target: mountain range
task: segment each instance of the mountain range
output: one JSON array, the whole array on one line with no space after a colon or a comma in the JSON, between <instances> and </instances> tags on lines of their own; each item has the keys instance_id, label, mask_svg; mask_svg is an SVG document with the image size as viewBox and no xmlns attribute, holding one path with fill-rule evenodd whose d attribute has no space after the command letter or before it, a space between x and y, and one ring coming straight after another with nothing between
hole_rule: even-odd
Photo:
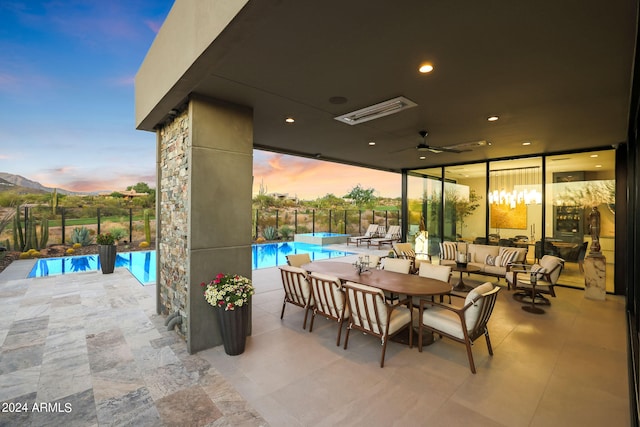
<instances>
[{"instance_id":1,"label":"mountain range","mask_svg":"<svg viewBox=\"0 0 640 427\"><path fill-rule=\"evenodd\" d=\"M47 187L36 181L31 180L22 176L4 172L0 172L0 191L13 190L19 187L37 191L38 192L53 192L54 188ZM57 190L59 194L73 195L94 194L90 193L75 192L58 188Z\"/></svg>"}]
</instances>

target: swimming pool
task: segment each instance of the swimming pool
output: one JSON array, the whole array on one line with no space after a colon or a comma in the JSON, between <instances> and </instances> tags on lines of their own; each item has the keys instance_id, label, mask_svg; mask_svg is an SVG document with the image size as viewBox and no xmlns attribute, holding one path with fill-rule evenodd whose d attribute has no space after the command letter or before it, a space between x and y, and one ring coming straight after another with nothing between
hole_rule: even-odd
<instances>
[{"instance_id":1,"label":"swimming pool","mask_svg":"<svg viewBox=\"0 0 640 427\"><path fill-rule=\"evenodd\" d=\"M30 278L87 271L96 271L100 269L99 255L90 255L53 258L46 258L38 260L27 277ZM115 266L128 268L136 279L143 285L151 285L156 283L156 255L155 251L135 251L133 252L125 252L117 254Z\"/></svg>"},{"instance_id":2,"label":"swimming pool","mask_svg":"<svg viewBox=\"0 0 640 427\"><path fill-rule=\"evenodd\" d=\"M344 251L328 249L321 246L297 242L285 242L279 243L252 245L252 269L268 268L286 264L286 255L304 253L309 253L312 260L326 259L351 255L352 253ZM31 278L87 271L95 271L100 270L99 255L85 255L56 258L46 258L38 260L27 277ZM135 251L131 252L117 253L116 267L124 267L130 270L139 282L144 285L156 284L156 251Z\"/></svg>"},{"instance_id":3,"label":"swimming pool","mask_svg":"<svg viewBox=\"0 0 640 427\"><path fill-rule=\"evenodd\" d=\"M329 249L319 245L304 243L295 241L293 242L288 242L252 245L252 269L257 269L268 268L287 264L286 256L292 254L308 253L312 261L316 260L325 259L348 256L354 253L338 250Z\"/></svg>"}]
</instances>

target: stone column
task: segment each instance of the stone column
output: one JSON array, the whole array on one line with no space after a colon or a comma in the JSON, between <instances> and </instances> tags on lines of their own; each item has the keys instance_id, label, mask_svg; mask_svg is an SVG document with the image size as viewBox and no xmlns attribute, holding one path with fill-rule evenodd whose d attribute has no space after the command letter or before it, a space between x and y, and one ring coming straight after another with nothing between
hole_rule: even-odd
<instances>
[{"instance_id":1,"label":"stone column","mask_svg":"<svg viewBox=\"0 0 640 427\"><path fill-rule=\"evenodd\" d=\"M252 109L192 95L187 107L174 121L160 130L160 160L158 165L160 222L159 226L158 275L159 312L164 314L179 313L183 319L178 331L185 337L189 354L223 344L214 310L204 299L201 283L209 281L221 272L241 275L251 279L251 211L253 152L253 120Z\"/></svg>"},{"instance_id":2,"label":"stone column","mask_svg":"<svg viewBox=\"0 0 640 427\"><path fill-rule=\"evenodd\" d=\"M584 263L585 287L585 298L599 300L605 300L606 296L606 259L603 255L599 254L599 256L591 254L585 258Z\"/></svg>"}]
</instances>

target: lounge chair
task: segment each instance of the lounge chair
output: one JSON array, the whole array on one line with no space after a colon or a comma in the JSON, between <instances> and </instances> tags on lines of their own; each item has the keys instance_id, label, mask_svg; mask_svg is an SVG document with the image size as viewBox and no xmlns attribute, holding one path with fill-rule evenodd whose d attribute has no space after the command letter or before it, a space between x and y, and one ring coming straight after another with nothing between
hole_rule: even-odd
<instances>
[{"instance_id":1,"label":"lounge chair","mask_svg":"<svg viewBox=\"0 0 640 427\"><path fill-rule=\"evenodd\" d=\"M378 225L374 224L370 224L367 230L364 235L360 236L353 236L349 237L347 241L347 246L350 243L355 243L358 247L361 242L367 241L372 238L377 237L378 229Z\"/></svg>"},{"instance_id":2,"label":"lounge chair","mask_svg":"<svg viewBox=\"0 0 640 427\"><path fill-rule=\"evenodd\" d=\"M380 247L381 245L386 244L391 245L395 242L399 241L401 236L401 231L399 225L395 225L391 226L390 225L388 230L384 237L368 239L367 243L368 247L372 245Z\"/></svg>"}]
</instances>

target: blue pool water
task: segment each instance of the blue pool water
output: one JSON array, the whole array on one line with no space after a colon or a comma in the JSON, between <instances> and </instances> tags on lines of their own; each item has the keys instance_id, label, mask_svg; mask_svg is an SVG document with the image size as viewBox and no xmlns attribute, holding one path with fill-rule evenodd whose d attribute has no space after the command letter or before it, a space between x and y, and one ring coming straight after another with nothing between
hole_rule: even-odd
<instances>
[{"instance_id":1,"label":"blue pool water","mask_svg":"<svg viewBox=\"0 0 640 427\"><path fill-rule=\"evenodd\" d=\"M38 260L28 276L29 278L63 274L87 271L95 271L100 269L99 255L92 255L76 256L56 258L47 258ZM128 268L142 285L156 284L156 260L155 251L135 251L131 252L118 253L115 266Z\"/></svg>"},{"instance_id":2,"label":"blue pool water","mask_svg":"<svg viewBox=\"0 0 640 427\"><path fill-rule=\"evenodd\" d=\"M312 261L316 260L342 257L353 254L345 251L329 249L323 246L299 242L284 242L282 243L276 243L256 245L252 245L252 269L258 269L286 265L286 255L295 254L308 253Z\"/></svg>"},{"instance_id":3,"label":"blue pool water","mask_svg":"<svg viewBox=\"0 0 640 427\"><path fill-rule=\"evenodd\" d=\"M252 269L268 268L286 264L286 255L292 254L309 253L311 260L316 260L347 256L353 254L349 252L329 249L322 246L298 242L283 242L270 244L252 245ZM100 270L99 255L86 255L56 258L47 258L38 260L28 276L29 278L72 273L86 271L95 271ZM134 251L134 252L117 253L116 267L125 267L130 271L142 285L156 284L156 251Z\"/></svg>"}]
</instances>

